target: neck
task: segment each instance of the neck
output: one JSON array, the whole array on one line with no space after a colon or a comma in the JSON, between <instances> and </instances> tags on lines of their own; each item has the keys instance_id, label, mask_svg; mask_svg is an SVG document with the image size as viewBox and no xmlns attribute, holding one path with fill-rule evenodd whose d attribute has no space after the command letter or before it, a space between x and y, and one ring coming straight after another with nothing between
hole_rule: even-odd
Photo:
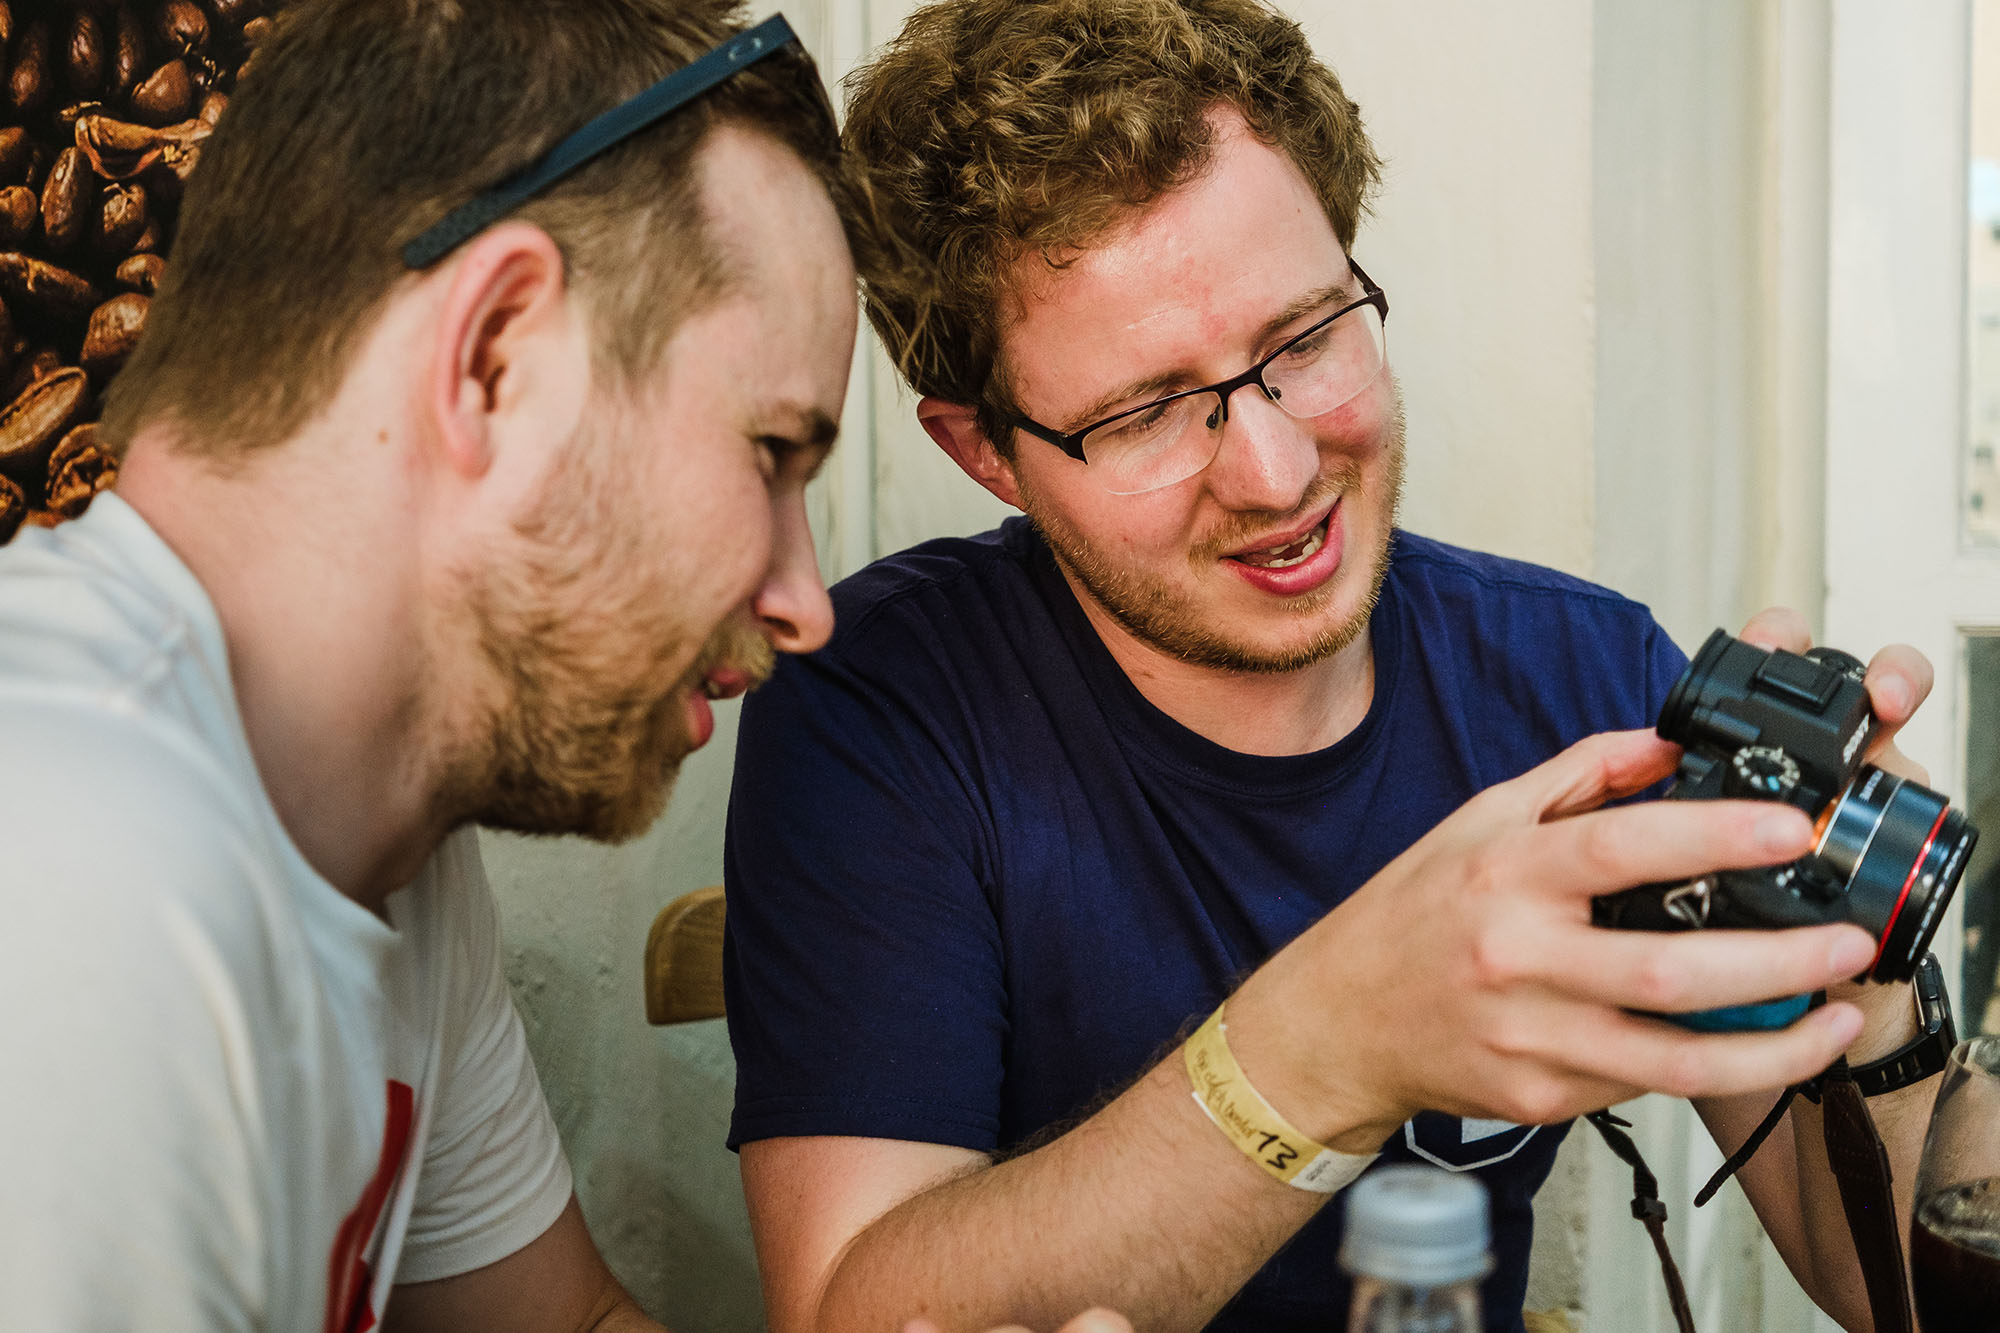
<instances>
[{"instance_id":1,"label":"neck","mask_svg":"<svg viewBox=\"0 0 2000 1333\"><path fill-rule=\"evenodd\" d=\"M1354 730L1365 717L1373 698L1374 664L1366 625L1348 645L1326 658L1291 671L1266 673L1229 670L1189 663L1140 639L1107 611L1064 568L1064 576L1098 636L1132 683L1149 702L1185 727L1217 744L1245 754L1275 756L1307 753L1333 745Z\"/></svg>"},{"instance_id":2,"label":"neck","mask_svg":"<svg viewBox=\"0 0 2000 1333\"><path fill-rule=\"evenodd\" d=\"M447 831L431 808L433 758L423 738L437 732L421 689L426 630L416 574L416 536L407 506L389 501L390 487L371 485L399 454L371 422L361 447L325 423L226 470L178 448L163 432L143 432L129 451L118 489L199 579L216 609L226 643L230 676L252 755L275 813L308 863L335 888L379 915L384 899L410 881Z\"/></svg>"}]
</instances>

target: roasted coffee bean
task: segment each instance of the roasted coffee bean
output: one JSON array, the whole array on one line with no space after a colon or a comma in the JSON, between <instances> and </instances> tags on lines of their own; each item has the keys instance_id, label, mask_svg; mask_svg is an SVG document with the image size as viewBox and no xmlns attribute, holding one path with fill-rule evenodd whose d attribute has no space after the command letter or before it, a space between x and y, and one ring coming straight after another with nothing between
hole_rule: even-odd
<instances>
[{"instance_id":1,"label":"roasted coffee bean","mask_svg":"<svg viewBox=\"0 0 2000 1333\"><path fill-rule=\"evenodd\" d=\"M33 381L0 412L0 471L22 482L33 493L39 492L46 477L49 455L56 442L82 411L89 396L88 378L80 368L64 368Z\"/></svg>"},{"instance_id":2,"label":"roasted coffee bean","mask_svg":"<svg viewBox=\"0 0 2000 1333\"><path fill-rule=\"evenodd\" d=\"M51 347L44 347L34 351L17 368L23 375L22 385L23 389L71 367L67 365L61 352Z\"/></svg>"},{"instance_id":3,"label":"roasted coffee bean","mask_svg":"<svg viewBox=\"0 0 2000 1333\"><path fill-rule=\"evenodd\" d=\"M102 91L109 65L110 43L100 16L87 9L80 9L74 16L70 25L67 44L67 81L72 92L81 97L94 97Z\"/></svg>"},{"instance_id":4,"label":"roasted coffee bean","mask_svg":"<svg viewBox=\"0 0 2000 1333\"><path fill-rule=\"evenodd\" d=\"M112 257L128 255L151 219L145 187L135 181L110 185L104 194L94 241L98 253Z\"/></svg>"},{"instance_id":5,"label":"roasted coffee bean","mask_svg":"<svg viewBox=\"0 0 2000 1333\"><path fill-rule=\"evenodd\" d=\"M118 461L98 442L96 425L88 424L70 431L51 456L48 492L48 509L66 519L73 519L82 515L96 495L115 485L119 469Z\"/></svg>"},{"instance_id":6,"label":"roasted coffee bean","mask_svg":"<svg viewBox=\"0 0 2000 1333\"><path fill-rule=\"evenodd\" d=\"M28 511L28 507L25 494L21 487L7 478L0 477L0 545L4 545L12 539L22 525Z\"/></svg>"},{"instance_id":7,"label":"roasted coffee bean","mask_svg":"<svg viewBox=\"0 0 2000 1333\"><path fill-rule=\"evenodd\" d=\"M14 18L11 5L7 0L0 0L0 48L11 42L14 31Z\"/></svg>"},{"instance_id":8,"label":"roasted coffee bean","mask_svg":"<svg viewBox=\"0 0 2000 1333\"><path fill-rule=\"evenodd\" d=\"M269 36L274 27L273 21L268 17L258 17L245 22L242 32L242 39L246 45L253 48Z\"/></svg>"},{"instance_id":9,"label":"roasted coffee bean","mask_svg":"<svg viewBox=\"0 0 2000 1333\"><path fill-rule=\"evenodd\" d=\"M66 365L61 353L52 348L44 347L30 352L24 347L7 379L3 396L5 401L13 401L41 380L70 367Z\"/></svg>"},{"instance_id":10,"label":"roasted coffee bean","mask_svg":"<svg viewBox=\"0 0 2000 1333\"><path fill-rule=\"evenodd\" d=\"M82 321L99 303L98 293L89 281L81 275L38 258L17 252L0 253L0 295L59 320Z\"/></svg>"},{"instance_id":11,"label":"roasted coffee bean","mask_svg":"<svg viewBox=\"0 0 2000 1333\"><path fill-rule=\"evenodd\" d=\"M157 254L165 249L166 239L164 228L157 212L153 212L149 218L146 226L132 247L133 253L152 255Z\"/></svg>"},{"instance_id":12,"label":"roasted coffee bean","mask_svg":"<svg viewBox=\"0 0 2000 1333\"><path fill-rule=\"evenodd\" d=\"M114 296L96 309L90 317L81 350L81 359L85 368L102 377L115 372L138 344L150 305L150 298L137 293L127 292Z\"/></svg>"},{"instance_id":13,"label":"roasted coffee bean","mask_svg":"<svg viewBox=\"0 0 2000 1333\"><path fill-rule=\"evenodd\" d=\"M186 118L193 104L194 88L187 64L177 58L164 63L133 90L130 101L134 115L141 121L151 125L165 125Z\"/></svg>"},{"instance_id":14,"label":"roasted coffee bean","mask_svg":"<svg viewBox=\"0 0 2000 1333\"><path fill-rule=\"evenodd\" d=\"M23 183L39 194L45 183L53 162L55 154L48 145L38 140L31 140L28 167Z\"/></svg>"},{"instance_id":15,"label":"roasted coffee bean","mask_svg":"<svg viewBox=\"0 0 2000 1333\"><path fill-rule=\"evenodd\" d=\"M33 150L27 131L18 127L0 128L0 183L18 183L26 178Z\"/></svg>"},{"instance_id":16,"label":"roasted coffee bean","mask_svg":"<svg viewBox=\"0 0 2000 1333\"><path fill-rule=\"evenodd\" d=\"M95 170L106 179L123 180L136 177L163 163L183 181L191 171L192 147L213 133L213 127L197 118L161 128L136 124L99 114L86 116L78 120L75 135L77 146L86 154Z\"/></svg>"},{"instance_id":17,"label":"roasted coffee bean","mask_svg":"<svg viewBox=\"0 0 2000 1333\"><path fill-rule=\"evenodd\" d=\"M26 24L15 44L9 71L9 105L16 111L26 113L39 110L50 101L52 93L50 35L47 23L38 19Z\"/></svg>"},{"instance_id":18,"label":"roasted coffee bean","mask_svg":"<svg viewBox=\"0 0 2000 1333\"><path fill-rule=\"evenodd\" d=\"M216 126L231 100L227 94L219 91L210 91L204 96L196 117L198 121L211 127Z\"/></svg>"},{"instance_id":19,"label":"roasted coffee bean","mask_svg":"<svg viewBox=\"0 0 2000 1333\"><path fill-rule=\"evenodd\" d=\"M63 139L73 140L75 125L86 116L104 114L106 108L102 102L93 99L69 104L58 110L54 116L54 121Z\"/></svg>"},{"instance_id":20,"label":"roasted coffee bean","mask_svg":"<svg viewBox=\"0 0 2000 1333\"><path fill-rule=\"evenodd\" d=\"M124 287L148 296L154 295L166 267L165 260L156 254L140 253L131 255L119 264L114 274L115 280Z\"/></svg>"},{"instance_id":21,"label":"roasted coffee bean","mask_svg":"<svg viewBox=\"0 0 2000 1333\"><path fill-rule=\"evenodd\" d=\"M222 28L240 32L246 23L257 17L264 7L261 0L208 0L208 8Z\"/></svg>"},{"instance_id":22,"label":"roasted coffee bean","mask_svg":"<svg viewBox=\"0 0 2000 1333\"><path fill-rule=\"evenodd\" d=\"M206 14L190 0L167 0L159 12L159 33L166 49L176 54L206 50L209 38L209 26Z\"/></svg>"},{"instance_id":23,"label":"roasted coffee bean","mask_svg":"<svg viewBox=\"0 0 2000 1333\"><path fill-rule=\"evenodd\" d=\"M41 212L44 234L50 248L59 252L71 249L93 228L96 221L93 212L97 197L98 181L89 161L79 149L70 146L59 154L41 196Z\"/></svg>"},{"instance_id":24,"label":"roasted coffee bean","mask_svg":"<svg viewBox=\"0 0 2000 1333\"><path fill-rule=\"evenodd\" d=\"M134 177L150 165L164 140L159 129L116 118L107 114L94 114L79 118L74 131L76 146L88 156L94 169L107 180L122 180Z\"/></svg>"},{"instance_id":25,"label":"roasted coffee bean","mask_svg":"<svg viewBox=\"0 0 2000 1333\"><path fill-rule=\"evenodd\" d=\"M114 92L119 95L127 94L138 82L148 65L149 53L143 23L131 4L120 4L115 17L115 34L112 55L112 84Z\"/></svg>"},{"instance_id":26,"label":"roasted coffee bean","mask_svg":"<svg viewBox=\"0 0 2000 1333\"><path fill-rule=\"evenodd\" d=\"M12 186L0 190L0 246L17 247L25 243L34 235L40 219L41 206L35 192L24 186Z\"/></svg>"}]
</instances>

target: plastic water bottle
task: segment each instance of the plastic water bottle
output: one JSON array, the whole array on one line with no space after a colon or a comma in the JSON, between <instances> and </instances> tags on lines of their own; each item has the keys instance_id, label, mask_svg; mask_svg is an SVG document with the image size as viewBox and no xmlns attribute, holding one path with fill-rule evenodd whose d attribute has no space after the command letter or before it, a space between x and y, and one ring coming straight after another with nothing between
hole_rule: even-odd
<instances>
[{"instance_id":1,"label":"plastic water bottle","mask_svg":"<svg viewBox=\"0 0 2000 1333\"><path fill-rule=\"evenodd\" d=\"M1484 1186L1474 1177L1419 1165L1394 1165L1368 1173L1348 1190L1346 1224L1339 1262L1355 1278L1348 1333L1481 1333L1478 1282L1492 1269L1488 1200Z\"/></svg>"}]
</instances>

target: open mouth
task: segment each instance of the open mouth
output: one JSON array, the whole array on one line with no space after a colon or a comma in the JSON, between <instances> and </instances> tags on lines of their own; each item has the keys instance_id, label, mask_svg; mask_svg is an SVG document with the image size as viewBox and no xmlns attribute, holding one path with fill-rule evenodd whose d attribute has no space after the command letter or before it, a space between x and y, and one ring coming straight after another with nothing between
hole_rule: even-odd
<instances>
[{"instance_id":1,"label":"open mouth","mask_svg":"<svg viewBox=\"0 0 2000 1333\"><path fill-rule=\"evenodd\" d=\"M1235 553L1227 557L1253 567L1269 569L1285 569L1301 564L1315 555L1323 548L1327 539L1332 509L1303 534L1266 548Z\"/></svg>"}]
</instances>

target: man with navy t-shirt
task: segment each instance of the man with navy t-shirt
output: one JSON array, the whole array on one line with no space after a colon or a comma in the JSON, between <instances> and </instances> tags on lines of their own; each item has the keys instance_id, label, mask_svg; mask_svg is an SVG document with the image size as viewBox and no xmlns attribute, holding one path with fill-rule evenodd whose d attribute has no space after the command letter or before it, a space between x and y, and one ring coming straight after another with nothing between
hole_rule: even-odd
<instances>
[{"instance_id":1,"label":"man with navy t-shirt","mask_svg":"<svg viewBox=\"0 0 2000 1333\"><path fill-rule=\"evenodd\" d=\"M1390 299L1351 257L1356 224L1377 167L1355 109L1291 24L1247 0L1093 4L975 0L925 8L857 85L847 130L911 256L864 271L872 318L919 394L924 427L973 479L1026 514L979 538L932 542L879 562L835 589L836 633L825 651L784 664L744 712L727 851L729 1020L740 1073L734 1127L775 1330L878 1326L913 1308L948 1326L1052 1322L1084 1303L1113 1304L1149 1328L1325 1329L1345 1319L1339 1188L1378 1158L1477 1171L1493 1195L1496 1268L1483 1293L1489 1328L1519 1329L1534 1197L1571 1117L1653 1088L1697 1097L1720 1138L1740 1141L1781 1085L1908 1036L1908 993L1853 990L1781 1033L1702 1036L1629 1011L1689 1011L1837 984L1869 963L1874 943L1850 927L1755 935L1636 936L1589 926L1593 893L1799 856L1810 829L1790 810L1655 801L1600 810L1669 776L1676 751L1647 731L1684 658L1642 606L1568 576L1444 545L1393 527L1405 442L1383 336ZM1859 1291L1825 1169L1793 1149L1789 1124L1744 1175L1767 1228L1824 1305L1849 1310ZM1870 675L1888 733L1923 695L1927 669L1898 650ZM1766 642L1797 635L1782 615L1752 627Z\"/></svg>"}]
</instances>

